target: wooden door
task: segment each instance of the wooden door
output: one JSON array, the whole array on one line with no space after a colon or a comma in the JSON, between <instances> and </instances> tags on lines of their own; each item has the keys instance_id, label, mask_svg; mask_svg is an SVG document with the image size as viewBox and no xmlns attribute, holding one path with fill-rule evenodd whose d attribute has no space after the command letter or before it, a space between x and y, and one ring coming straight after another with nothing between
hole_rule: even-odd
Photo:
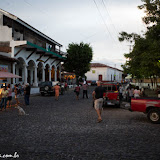
<instances>
[{"instance_id":1,"label":"wooden door","mask_svg":"<svg viewBox=\"0 0 160 160\"><path fill-rule=\"evenodd\" d=\"M99 81L102 81L102 75L99 75Z\"/></svg>"}]
</instances>

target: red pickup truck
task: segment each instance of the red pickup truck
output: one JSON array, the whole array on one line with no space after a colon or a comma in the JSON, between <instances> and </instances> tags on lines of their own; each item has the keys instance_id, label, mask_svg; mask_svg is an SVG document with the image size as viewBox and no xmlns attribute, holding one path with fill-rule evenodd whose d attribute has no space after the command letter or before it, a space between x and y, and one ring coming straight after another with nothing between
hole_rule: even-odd
<instances>
[{"instance_id":1,"label":"red pickup truck","mask_svg":"<svg viewBox=\"0 0 160 160\"><path fill-rule=\"evenodd\" d=\"M107 82L109 83L105 82L103 82L102 85L103 88L105 88L106 92L104 95L105 96L104 105L104 106L111 105L115 105L119 107L120 105L119 96L118 87L116 83Z\"/></svg>"},{"instance_id":2,"label":"red pickup truck","mask_svg":"<svg viewBox=\"0 0 160 160\"><path fill-rule=\"evenodd\" d=\"M131 101L131 111L135 111L142 112L146 113L149 120L153 123L160 123L160 98L132 98Z\"/></svg>"}]
</instances>

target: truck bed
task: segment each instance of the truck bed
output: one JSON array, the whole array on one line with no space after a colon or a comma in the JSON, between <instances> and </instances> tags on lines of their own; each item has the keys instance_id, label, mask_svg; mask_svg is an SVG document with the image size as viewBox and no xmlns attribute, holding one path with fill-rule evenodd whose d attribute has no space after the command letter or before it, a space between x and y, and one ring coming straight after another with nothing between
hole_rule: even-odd
<instances>
[{"instance_id":1,"label":"truck bed","mask_svg":"<svg viewBox=\"0 0 160 160\"><path fill-rule=\"evenodd\" d=\"M133 111L146 112L147 110L147 108L152 107L156 107L160 108L160 98L154 97L156 98L152 97L143 97L141 98L132 98L131 101L131 110Z\"/></svg>"}]
</instances>

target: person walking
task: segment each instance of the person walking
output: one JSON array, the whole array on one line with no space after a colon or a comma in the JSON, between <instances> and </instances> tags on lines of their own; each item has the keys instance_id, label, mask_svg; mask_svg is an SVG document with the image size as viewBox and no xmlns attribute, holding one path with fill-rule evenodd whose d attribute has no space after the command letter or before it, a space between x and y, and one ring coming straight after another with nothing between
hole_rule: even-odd
<instances>
[{"instance_id":1,"label":"person walking","mask_svg":"<svg viewBox=\"0 0 160 160\"><path fill-rule=\"evenodd\" d=\"M58 82L54 87L55 94L55 98L58 102L59 97L60 87L58 84Z\"/></svg>"},{"instance_id":2,"label":"person walking","mask_svg":"<svg viewBox=\"0 0 160 160\"><path fill-rule=\"evenodd\" d=\"M79 100L80 88L80 86L78 84L75 88L74 92L76 93L76 99Z\"/></svg>"},{"instance_id":3,"label":"person walking","mask_svg":"<svg viewBox=\"0 0 160 160\"><path fill-rule=\"evenodd\" d=\"M29 83L26 83L25 85L24 92L24 96L25 104L28 105L29 105L30 91L30 87Z\"/></svg>"},{"instance_id":4,"label":"person walking","mask_svg":"<svg viewBox=\"0 0 160 160\"><path fill-rule=\"evenodd\" d=\"M95 89L92 94L94 101L94 107L97 113L98 117L97 123L98 122L99 124L102 120L101 113L102 113L103 99L104 97L103 96L105 92L105 89L101 86L101 82L99 80L97 83L97 87Z\"/></svg>"},{"instance_id":5,"label":"person walking","mask_svg":"<svg viewBox=\"0 0 160 160\"><path fill-rule=\"evenodd\" d=\"M12 89L9 83L7 87L8 92L7 105L7 107L11 107L12 95Z\"/></svg>"},{"instance_id":6,"label":"person walking","mask_svg":"<svg viewBox=\"0 0 160 160\"><path fill-rule=\"evenodd\" d=\"M88 86L86 82L85 81L82 85L83 91L83 99L85 94L87 99L88 99L88 91L87 90Z\"/></svg>"},{"instance_id":7,"label":"person walking","mask_svg":"<svg viewBox=\"0 0 160 160\"><path fill-rule=\"evenodd\" d=\"M6 112L7 99L8 95L8 91L6 87L7 86L4 86L1 93L2 99L1 100L0 107L1 107L0 111L2 111L3 105L4 103L4 109Z\"/></svg>"}]
</instances>

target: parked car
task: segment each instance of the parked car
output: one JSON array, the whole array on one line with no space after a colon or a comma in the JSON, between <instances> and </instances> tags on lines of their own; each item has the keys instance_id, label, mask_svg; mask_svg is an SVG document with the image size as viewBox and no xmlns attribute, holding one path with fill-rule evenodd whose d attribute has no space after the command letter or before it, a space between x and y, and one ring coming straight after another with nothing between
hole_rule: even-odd
<instances>
[{"instance_id":1,"label":"parked car","mask_svg":"<svg viewBox=\"0 0 160 160\"><path fill-rule=\"evenodd\" d=\"M91 86L96 86L97 85L96 81L92 80L91 82Z\"/></svg>"},{"instance_id":2,"label":"parked car","mask_svg":"<svg viewBox=\"0 0 160 160\"><path fill-rule=\"evenodd\" d=\"M118 87L117 83L108 82L104 82L103 84L102 82L102 87L104 87L106 91L105 95L103 96L105 96L104 105L105 106L109 105L113 105L119 107L120 105L119 96Z\"/></svg>"},{"instance_id":3,"label":"parked car","mask_svg":"<svg viewBox=\"0 0 160 160\"><path fill-rule=\"evenodd\" d=\"M45 94L54 95L55 94L53 88L57 83L59 83L57 84L61 87L61 91L60 94L63 95L64 93L64 85L57 81L45 81L47 82L42 82L39 84L40 90L41 95L44 96Z\"/></svg>"},{"instance_id":4,"label":"parked car","mask_svg":"<svg viewBox=\"0 0 160 160\"><path fill-rule=\"evenodd\" d=\"M147 97L148 98L135 98L137 99L133 98L131 100L131 107L130 111L133 111L142 112L146 114L147 114L147 118L153 123L160 123L160 98L156 98L152 97L151 98Z\"/></svg>"}]
</instances>

